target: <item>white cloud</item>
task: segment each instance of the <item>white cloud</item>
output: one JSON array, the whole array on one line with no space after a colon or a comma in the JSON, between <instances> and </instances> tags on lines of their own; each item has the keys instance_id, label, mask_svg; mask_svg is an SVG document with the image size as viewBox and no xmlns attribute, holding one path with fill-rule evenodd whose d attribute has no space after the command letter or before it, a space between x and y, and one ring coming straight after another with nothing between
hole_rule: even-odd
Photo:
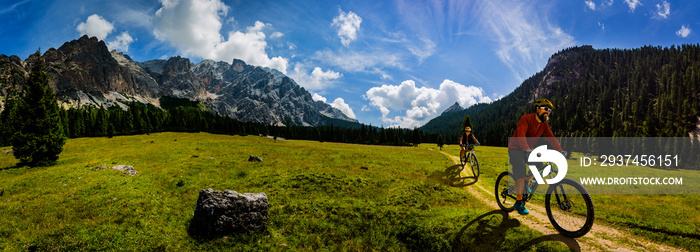
<instances>
[{"instance_id":1,"label":"white cloud","mask_svg":"<svg viewBox=\"0 0 700 252\"><path fill-rule=\"evenodd\" d=\"M268 67L276 69L286 74L289 60L281 57L270 58L266 52L267 43L265 34L263 30L272 26L256 20L255 26L247 27L246 31L230 31L226 40L220 33L222 26L222 18L226 17L229 7L219 0L183 0L179 1L161 0L163 5L156 13L154 20L155 29L154 34L160 41L168 41L182 53L186 56L190 55L220 61L230 62L235 58L243 60L248 64Z\"/></svg>"},{"instance_id":2,"label":"white cloud","mask_svg":"<svg viewBox=\"0 0 700 252\"><path fill-rule=\"evenodd\" d=\"M585 1L585 3L588 7L589 8L592 10L595 10L596 8L596 6L594 2L589 0L590 1Z\"/></svg>"},{"instance_id":3,"label":"white cloud","mask_svg":"<svg viewBox=\"0 0 700 252\"><path fill-rule=\"evenodd\" d=\"M403 69L404 67L402 63L403 58L398 54L393 54L386 51L360 52L356 51L343 51L333 52L329 50L323 50L321 51L317 51L312 57L312 59L317 60L327 65L338 67L345 71L352 72L362 72L376 74L380 75L382 79L391 79L391 76L381 69L388 67Z\"/></svg>"},{"instance_id":4,"label":"white cloud","mask_svg":"<svg viewBox=\"0 0 700 252\"><path fill-rule=\"evenodd\" d=\"M362 20L360 17L351 11L347 13L343 12L342 9L339 9L339 16L335 17L332 22L331 27L338 27L338 36L341 40L342 44L347 47L353 40L357 39L357 32L360 28Z\"/></svg>"},{"instance_id":5,"label":"white cloud","mask_svg":"<svg viewBox=\"0 0 700 252\"><path fill-rule=\"evenodd\" d=\"M629 7L631 12L634 12L637 6L640 5L640 6L642 5L640 1L638 0L624 0L625 2Z\"/></svg>"},{"instance_id":6,"label":"white cloud","mask_svg":"<svg viewBox=\"0 0 700 252\"><path fill-rule=\"evenodd\" d=\"M404 81L399 85L383 85L380 87L374 87L367 91L364 98L370 101L370 105L380 110L382 114L382 121L388 123L410 128L423 125L446 109L456 101L463 107L468 107L479 102L493 102L490 98L484 95L483 89L473 86L466 86L447 79L440 84L439 89L423 87L419 88L415 86L415 82L411 80ZM393 111L406 114L395 116L390 119L389 114Z\"/></svg>"},{"instance_id":7,"label":"white cloud","mask_svg":"<svg viewBox=\"0 0 700 252\"><path fill-rule=\"evenodd\" d=\"M146 29L152 29L152 21L153 17L149 10L141 10L125 9L127 10L117 12L114 19L119 23L123 23L132 26L142 27Z\"/></svg>"},{"instance_id":8,"label":"white cloud","mask_svg":"<svg viewBox=\"0 0 700 252\"><path fill-rule=\"evenodd\" d=\"M330 70L324 71L319 67L315 67L309 75L308 72L309 71L303 63L296 63L293 70L289 73L289 77L293 79L301 86L307 89L312 90L322 90L333 86L335 80L341 78L343 75L340 73Z\"/></svg>"},{"instance_id":9,"label":"white cloud","mask_svg":"<svg viewBox=\"0 0 700 252\"><path fill-rule=\"evenodd\" d=\"M314 93L312 96L312 100L317 101L321 101L325 103L327 102L327 99L324 97L318 94L319 93Z\"/></svg>"},{"instance_id":10,"label":"white cloud","mask_svg":"<svg viewBox=\"0 0 700 252\"><path fill-rule=\"evenodd\" d=\"M279 38L283 36L284 36L284 34L280 32L273 32L270 36L270 38L274 39Z\"/></svg>"},{"instance_id":11,"label":"white cloud","mask_svg":"<svg viewBox=\"0 0 700 252\"><path fill-rule=\"evenodd\" d=\"M436 53L436 43L432 41L429 39L424 38L419 40L423 43L418 45L414 44L410 44L407 46L409 51L415 56L418 57L418 58L421 63L424 59L429 57Z\"/></svg>"},{"instance_id":12,"label":"white cloud","mask_svg":"<svg viewBox=\"0 0 700 252\"><path fill-rule=\"evenodd\" d=\"M78 31L83 35L87 35L92 37L96 37L100 40L104 40L114 29L114 25L103 18L97 14L93 14L87 18L86 22L83 22L78 25L76 29Z\"/></svg>"},{"instance_id":13,"label":"white cloud","mask_svg":"<svg viewBox=\"0 0 700 252\"><path fill-rule=\"evenodd\" d=\"M0 9L0 14L4 14L10 12L15 11L15 9L19 6L24 4L30 2L30 0L26 0L19 2L15 3L11 6L7 7L8 6L2 6L2 9Z\"/></svg>"},{"instance_id":14,"label":"white cloud","mask_svg":"<svg viewBox=\"0 0 700 252\"><path fill-rule=\"evenodd\" d=\"M340 98L336 98L333 102L329 104L330 106L339 110L349 117L355 119L356 119L356 116L353 111L348 104L345 103L344 99ZM327 99L317 93L312 94L312 99L315 101L321 101L325 103L327 102ZM364 112L364 107L363 110Z\"/></svg>"},{"instance_id":15,"label":"white cloud","mask_svg":"<svg viewBox=\"0 0 700 252\"><path fill-rule=\"evenodd\" d=\"M601 27L601 28L604 32L605 28L605 24L600 22L598 22L598 26Z\"/></svg>"},{"instance_id":16,"label":"white cloud","mask_svg":"<svg viewBox=\"0 0 700 252\"><path fill-rule=\"evenodd\" d=\"M349 117L355 119L356 119L356 116L353 111L348 104L345 103L344 99L340 98L335 99L332 103L329 104L334 108L335 108L339 110Z\"/></svg>"},{"instance_id":17,"label":"white cloud","mask_svg":"<svg viewBox=\"0 0 700 252\"><path fill-rule=\"evenodd\" d=\"M681 29L676 32L676 36L677 35L684 38L688 37L692 30L684 25L682 25Z\"/></svg>"},{"instance_id":18,"label":"white cloud","mask_svg":"<svg viewBox=\"0 0 700 252\"><path fill-rule=\"evenodd\" d=\"M660 19L667 19L670 13L670 3L666 1L662 1L663 5L659 4L656 5L657 9L656 17Z\"/></svg>"},{"instance_id":19,"label":"white cloud","mask_svg":"<svg viewBox=\"0 0 700 252\"><path fill-rule=\"evenodd\" d=\"M608 0L610 1L604 2L601 4L603 7L607 7L612 6L612 5L614 2L614 0Z\"/></svg>"},{"instance_id":20,"label":"white cloud","mask_svg":"<svg viewBox=\"0 0 700 252\"><path fill-rule=\"evenodd\" d=\"M482 11L479 16L480 24L487 34L497 45L496 53L499 58L513 73L517 78L522 80L543 68L550 56L563 48L567 48L576 44L572 36L564 32L561 28L549 23L547 18L540 14L540 10L521 2L505 2L483 1Z\"/></svg>"},{"instance_id":21,"label":"white cloud","mask_svg":"<svg viewBox=\"0 0 700 252\"><path fill-rule=\"evenodd\" d=\"M129 48L129 45L135 40L127 33L129 32L123 32L114 40L107 43L107 47L112 50L115 50L123 52L128 52Z\"/></svg>"}]
</instances>

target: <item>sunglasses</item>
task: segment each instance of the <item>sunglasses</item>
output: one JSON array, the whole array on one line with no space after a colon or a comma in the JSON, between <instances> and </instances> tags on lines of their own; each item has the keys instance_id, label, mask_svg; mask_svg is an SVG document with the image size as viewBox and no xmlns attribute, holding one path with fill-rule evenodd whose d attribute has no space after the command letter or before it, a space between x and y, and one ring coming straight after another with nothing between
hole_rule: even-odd
<instances>
[{"instance_id":1,"label":"sunglasses","mask_svg":"<svg viewBox=\"0 0 700 252\"><path fill-rule=\"evenodd\" d=\"M550 113L551 113L552 109L548 107L538 107L538 108Z\"/></svg>"},{"instance_id":2,"label":"sunglasses","mask_svg":"<svg viewBox=\"0 0 700 252\"><path fill-rule=\"evenodd\" d=\"M464 132L470 133L472 131L466 131Z\"/></svg>"}]
</instances>

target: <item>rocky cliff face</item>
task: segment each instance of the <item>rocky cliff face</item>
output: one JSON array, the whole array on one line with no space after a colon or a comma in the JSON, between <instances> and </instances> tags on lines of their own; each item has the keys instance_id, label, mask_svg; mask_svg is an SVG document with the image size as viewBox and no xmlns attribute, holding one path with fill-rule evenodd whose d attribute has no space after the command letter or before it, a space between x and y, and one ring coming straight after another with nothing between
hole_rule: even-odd
<instances>
[{"instance_id":1,"label":"rocky cliff face","mask_svg":"<svg viewBox=\"0 0 700 252\"><path fill-rule=\"evenodd\" d=\"M58 100L68 106L79 106L91 104L98 106L113 106L118 105L124 107L123 102L132 101L157 104L157 98L159 94L159 85L127 56L114 52L110 53L105 43L94 38L84 36L79 39L68 42L57 49L52 48L45 52L43 56L51 78L51 85L56 92ZM32 61L31 56L27 61L29 65Z\"/></svg>"},{"instance_id":2,"label":"rocky cliff face","mask_svg":"<svg viewBox=\"0 0 700 252\"><path fill-rule=\"evenodd\" d=\"M298 125L313 126L325 124L323 116L356 122L328 104L317 104L311 99L311 94L287 76L275 70L248 65L243 61L234 59L232 64L207 60L194 64L187 58L173 57L167 60L154 60L138 63L122 53L110 52L103 41L84 36L79 39L66 43L58 49L51 48L43 55L51 77L51 85L57 93L57 97L64 107L85 105L126 107L125 103L133 101L159 106L159 97L166 96L190 99L208 104L216 113L245 121L271 123L280 125L290 123ZM26 74L31 57L24 62L15 56L9 57L0 54L0 78L20 78ZM0 95L5 96L10 87L0 87ZM3 80L3 83L23 83L19 79L12 82Z\"/></svg>"},{"instance_id":3,"label":"rocky cliff face","mask_svg":"<svg viewBox=\"0 0 700 252\"><path fill-rule=\"evenodd\" d=\"M358 123L358 120L351 118L346 115L341 111L322 101L316 101L315 104L316 107L322 115L333 119L337 119Z\"/></svg>"},{"instance_id":4,"label":"rocky cliff face","mask_svg":"<svg viewBox=\"0 0 700 252\"><path fill-rule=\"evenodd\" d=\"M25 63L17 56L12 56L0 55L0 111L4 108L5 98L22 89L22 83L26 82L27 71L25 69Z\"/></svg>"},{"instance_id":5,"label":"rocky cliff face","mask_svg":"<svg viewBox=\"0 0 700 252\"><path fill-rule=\"evenodd\" d=\"M142 63L142 67L161 84L163 95L192 99L209 104L217 113L241 120L258 122L282 124L291 123L308 126L323 124L320 112L315 106L310 94L288 77L274 74L269 71L259 67L248 65L244 62L239 60L234 60L233 64L205 60L197 64L191 64L188 59L177 57L166 60L155 60Z\"/></svg>"}]
</instances>

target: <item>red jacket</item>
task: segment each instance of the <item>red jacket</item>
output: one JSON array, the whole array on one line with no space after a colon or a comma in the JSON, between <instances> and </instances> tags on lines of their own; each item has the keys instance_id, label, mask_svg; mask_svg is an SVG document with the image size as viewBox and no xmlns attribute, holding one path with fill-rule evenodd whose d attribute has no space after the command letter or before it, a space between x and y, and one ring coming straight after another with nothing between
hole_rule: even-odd
<instances>
[{"instance_id":1,"label":"red jacket","mask_svg":"<svg viewBox=\"0 0 700 252\"><path fill-rule=\"evenodd\" d=\"M530 114L526 114L521 117L519 121L516 129L513 135L509 140L508 149L511 150L521 150L534 149L535 145L539 138L543 136L546 137L550 145L559 151L563 151L563 150L551 131L548 122L537 122L537 113L532 113Z\"/></svg>"}]
</instances>

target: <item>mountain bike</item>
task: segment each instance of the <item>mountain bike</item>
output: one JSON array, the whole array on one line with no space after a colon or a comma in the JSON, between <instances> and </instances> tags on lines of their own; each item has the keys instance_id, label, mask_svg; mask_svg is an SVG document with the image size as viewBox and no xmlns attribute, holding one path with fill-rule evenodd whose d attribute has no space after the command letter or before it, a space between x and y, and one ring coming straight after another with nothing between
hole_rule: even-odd
<instances>
[{"instance_id":1,"label":"mountain bike","mask_svg":"<svg viewBox=\"0 0 700 252\"><path fill-rule=\"evenodd\" d=\"M549 185L545 197L545 206L548 217L555 229L565 236L573 238L577 238L586 234L591 230L594 220L594 208L591 197L588 192L581 184L574 180L565 177L563 180L556 184ZM496 200L501 210L508 212L513 211L516 200L515 181L512 172L505 171L499 175L496 181L495 192ZM525 183L522 199L527 202L531 200L535 192L539 185L528 170L528 176ZM550 162L545 162L537 169L540 172L549 165L552 165L552 171L548 177L553 178L558 171Z\"/></svg>"},{"instance_id":2,"label":"mountain bike","mask_svg":"<svg viewBox=\"0 0 700 252\"><path fill-rule=\"evenodd\" d=\"M474 178L478 178L480 174L479 163L477 157L476 158L474 147L480 145L480 144L476 143L478 144L460 144L461 147L465 147L468 149L463 153L465 154L460 156L460 163L462 167L462 171L467 165L469 167L474 175ZM461 169L460 171L460 178L461 176Z\"/></svg>"}]
</instances>

